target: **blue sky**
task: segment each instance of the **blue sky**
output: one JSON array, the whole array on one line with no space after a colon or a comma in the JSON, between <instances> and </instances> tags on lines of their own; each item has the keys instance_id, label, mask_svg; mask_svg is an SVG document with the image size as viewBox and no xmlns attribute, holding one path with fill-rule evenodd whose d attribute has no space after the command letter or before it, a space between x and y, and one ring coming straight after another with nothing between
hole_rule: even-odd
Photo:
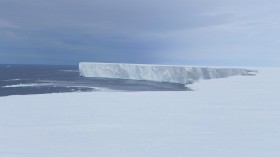
<instances>
[{"instance_id":1,"label":"blue sky","mask_svg":"<svg viewBox=\"0 0 280 157\"><path fill-rule=\"evenodd\" d=\"M207 65L262 66L279 66L280 48L280 2L273 0L267 1L261 0L171 0L77 0L0 0L0 63L63 64L76 64L81 61L108 62L143 63Z\"/></svg>"}]
</instances>

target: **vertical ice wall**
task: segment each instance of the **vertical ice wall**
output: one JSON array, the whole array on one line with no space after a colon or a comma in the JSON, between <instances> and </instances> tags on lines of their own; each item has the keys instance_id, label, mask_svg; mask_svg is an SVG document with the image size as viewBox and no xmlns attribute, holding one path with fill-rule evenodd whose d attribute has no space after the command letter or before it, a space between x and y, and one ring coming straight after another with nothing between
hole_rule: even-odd
<instances>
[{"instance_id":1,"label":"vertical ice wall","mask_svg":"<svg viewBox=\"0 0 280 157\"><path fill-rule=\"evenodd\" d=\"M79 65L80 76L85 77L91 77L112 78L123 79L142 80L162 82L176 83L183 84L187 84L200 79L222 78L235 75L244 75L249 74L252 70L232 68L218 68L196 67L175 66L161 65L135 64L128 64L106 63L82 62Z\"/></svg>"}]
</instances>

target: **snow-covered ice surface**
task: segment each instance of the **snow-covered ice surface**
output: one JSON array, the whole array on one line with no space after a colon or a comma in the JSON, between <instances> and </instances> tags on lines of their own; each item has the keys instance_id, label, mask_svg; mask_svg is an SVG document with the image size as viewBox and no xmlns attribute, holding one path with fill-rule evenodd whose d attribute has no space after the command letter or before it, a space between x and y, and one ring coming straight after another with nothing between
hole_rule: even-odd
<instances>
[{"instance_id":1,"label":"snow-covered ice surface","mask_svg":"<svg viewBox=\"0 0 280 157\"><path fill-rule=\"evenodd\" d=\"M176 92L103 92L36 95L0 97L0 156L7 157L87 157L91 156L98 157L217 157L280 157L280 99L279 95L280 85L280 69L275 69L260 69L256 76L236 76L222 79L204 80L189 86L196 91Z\"/></svg>"},{"instance_id":2,"label":"snow-covered ice surface","mask_svg":"<svg viewBox=\"0 0 280 157\"><path fill-rule=\"evenodd\" d=\"M80 76L85 77L90 77L113 78L121 79L142 80L164 82L184 84L188 84L201 79L223 78L236 75L246 75L251 74L254 70L243 69L239 68L227 68L191 67L182 66L166 65L161 65L139 64L131 64L109 63L82 62L79 65Z\"/></svg>"}]
</instances>

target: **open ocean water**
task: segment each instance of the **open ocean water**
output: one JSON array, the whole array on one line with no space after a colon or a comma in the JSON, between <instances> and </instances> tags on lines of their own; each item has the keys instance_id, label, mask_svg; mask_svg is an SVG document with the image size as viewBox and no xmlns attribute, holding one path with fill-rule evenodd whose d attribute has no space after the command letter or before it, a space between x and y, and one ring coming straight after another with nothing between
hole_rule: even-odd
<instances>
[{"instance_id":1,"label":"open ocean water","mask_svg":"<svg viewBox=\"0 0 280 157\"><path fill-rule=\"evenodd\" d=\"M117 79L95 78L85 78L79 76L78 66L60 65L0 65L0 96L19 95L54 93L77 92L111 91L184 91L191 90L183 85L179 84L167 83L163 83L148 81L141 81L127 80Z\"/></svg>"}]
</instances>

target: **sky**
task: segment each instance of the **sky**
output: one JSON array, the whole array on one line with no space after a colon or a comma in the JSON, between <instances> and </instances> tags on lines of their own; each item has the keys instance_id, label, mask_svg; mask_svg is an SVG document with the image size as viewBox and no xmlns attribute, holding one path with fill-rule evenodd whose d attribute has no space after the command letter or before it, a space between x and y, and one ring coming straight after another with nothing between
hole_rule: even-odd
<instances>
[{"instance_id":1,"label":"sky","mask_svg":"<svg viewBox=\"0 0 280 157\"><path fill-rule=\"evenodd\" d=\"M20 0L0 0L0 63L37 64L77 64L82 61L103 62L136 63L202 65L247 66L279 66L280 51L280 2L276 0L162 0L30 0L26 1Z\"/></svg>"}]
</instances>

